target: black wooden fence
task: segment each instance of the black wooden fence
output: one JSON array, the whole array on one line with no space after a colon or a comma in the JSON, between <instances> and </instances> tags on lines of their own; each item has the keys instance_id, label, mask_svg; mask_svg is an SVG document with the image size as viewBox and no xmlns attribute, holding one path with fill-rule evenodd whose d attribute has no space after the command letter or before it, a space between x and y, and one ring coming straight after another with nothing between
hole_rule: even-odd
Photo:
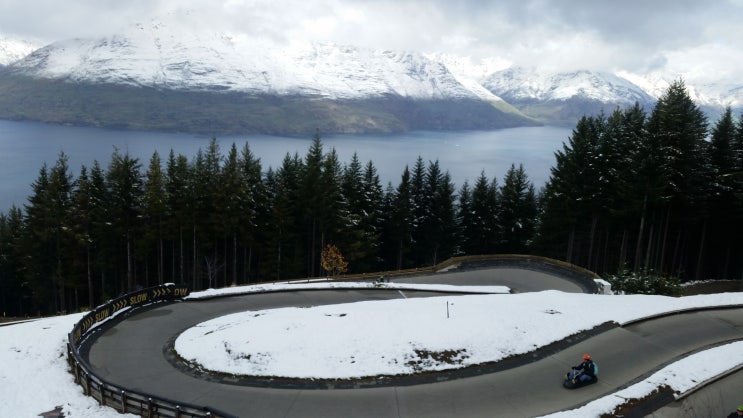
<instances>
[{"instance_id":1,"label":"black wooden fence","mask_svg":"<svg viewBox=\"0 0 743 418\"><path fill-rule=\"evenodd\" d=\"M111 407L122 413L136 414L149 418L238 418L210 407L193 405L174 401L135 391L110 383L97 376L80 353L81 346L95 331L103 323L129 310L156 303L168 303L183 298L189 294L189 287L168 284L132 292L110 301L96 308L87 314L76 324L68 335L67 354L68 362L76 383L82 386L85 395L93 397L102 405Z\"/></svg>"}]
</instances>

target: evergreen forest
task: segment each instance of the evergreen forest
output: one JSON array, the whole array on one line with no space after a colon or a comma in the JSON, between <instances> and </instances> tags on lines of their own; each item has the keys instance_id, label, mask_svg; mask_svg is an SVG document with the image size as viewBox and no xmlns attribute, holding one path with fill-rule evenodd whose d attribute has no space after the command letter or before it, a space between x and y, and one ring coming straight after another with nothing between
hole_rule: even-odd
<instances>
[{"instance_id":1,"label":"evergreen forest","mask_svg":"<svg viewBox=\"0 0 743 418\"><path fill-rule=\"evenodd\" d=\"M686 280L742 279L743 267L743 157L743 114L736 118L729 108L711 125L680 80L672 83L650 112L637 105L602 115L582 117L556 155L548 183L537 192L522 166L513 165L501 179L487 177L484 171L472 184L466 182L457 188L446 169L437 162L418 159L413 167L403 167L398 184L381 184L373 161L363 163L355 154L350 162L340 162L334 149L325 149L317 131L305 156L287 154L280 166L265 169L247 144L222 150L216 138L194 156L153 154L149 161L140 161L116 150L104 167L97 161L74 172L63 152L52 166L42 165L25 205L0 214L0 313L10 316L44 315L89 309L123 293L168 282L189 285L193 290L251 283L322 276L321 252L330 244L340 252L350 273L367 273L430 266L457 255L502 254L534 254L555 258L607 275L623 272L652 273Z\"/></svg>"}]
</instances>

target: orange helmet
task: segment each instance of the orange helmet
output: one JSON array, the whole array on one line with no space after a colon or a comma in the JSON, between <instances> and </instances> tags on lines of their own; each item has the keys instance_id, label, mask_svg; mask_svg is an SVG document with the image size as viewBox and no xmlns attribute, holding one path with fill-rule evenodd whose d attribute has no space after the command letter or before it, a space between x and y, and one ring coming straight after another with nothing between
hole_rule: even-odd
<instances>
[{"instance_id":1,"label":"orange helmet","mask_svg":"<svg viewBox=\"0 0 743 418\"><path fill-rule=\"evenodd\" d=\"M591 356L588 354L584 354L582 358L586 361L591 360Z\"/></svg>"}]
</instances>

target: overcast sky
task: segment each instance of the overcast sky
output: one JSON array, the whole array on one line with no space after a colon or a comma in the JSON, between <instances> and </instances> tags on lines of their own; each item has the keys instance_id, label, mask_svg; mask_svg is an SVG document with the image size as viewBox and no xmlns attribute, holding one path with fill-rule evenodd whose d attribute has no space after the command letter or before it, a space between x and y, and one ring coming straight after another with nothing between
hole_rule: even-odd
<instances>
[{"instance_id":1,"label":"overcast sky","mask_svg":"<svg viewBox=\"0 0 743 418\"><path fill-rule=\"evenodd\" d=\"M149 23L153 18L177 20L191 28L244 33L281 42L296 40L317 40L387 49L444 52L471 57L475 62L490 57L501 65L512 64L558 68L585 68L644 73L655 70L683 74L714 73L715 77L740 75L743 68L743 0L605 0L492 0L160 0L0 0L0 33L42 42L110 34L132 23Z\"/></svg>"}]
</instances>

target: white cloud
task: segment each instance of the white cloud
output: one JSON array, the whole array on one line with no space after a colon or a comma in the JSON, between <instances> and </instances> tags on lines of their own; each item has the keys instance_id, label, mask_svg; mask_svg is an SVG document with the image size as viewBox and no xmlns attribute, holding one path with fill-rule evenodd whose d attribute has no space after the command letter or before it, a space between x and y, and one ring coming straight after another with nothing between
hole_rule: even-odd
<instances>
[{"instance_id":1,"label":"white cloud","mask_svg":"<svg viewBox=\"0 0 743 418\"><path fill-rule=\"evenodd\" d=\"M475 61L487 58L556 69L591 68L637 72L662 69L666 64L674 66L665 70L681 73L699 71L700 64L739 75L743 30L738 18L743 14L743 0L700 2L693 0L629 0L622 2L598 2L582 0L530 0L487 2L468 0L454 2L442 0L325 0L308 2L303 0L225 0L220 2L201 0L131 0L124 2L113 0L79 0L71 3L52 0L0 0L0 27L4 33L31 39L54 40L105 34L135 22L147 22L156 17L180 22L191 30L227 31L283 42L318 40L383 49L414 50L430 53L441 52L471 57Z\"/></svg>"}]
</instances>

